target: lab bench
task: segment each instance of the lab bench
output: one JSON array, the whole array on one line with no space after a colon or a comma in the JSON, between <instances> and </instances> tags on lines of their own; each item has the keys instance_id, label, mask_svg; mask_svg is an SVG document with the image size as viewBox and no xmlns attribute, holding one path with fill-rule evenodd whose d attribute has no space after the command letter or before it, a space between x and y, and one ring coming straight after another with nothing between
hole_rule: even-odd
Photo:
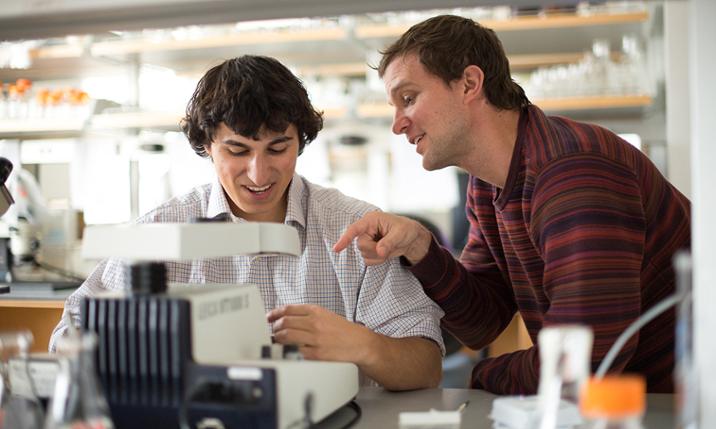
<instances>
[{"instance_id":1,"label":"lab bench","mask_svg":"<svg viewBox=\"0 0 716 429\"><path fill-rule=\"evenodd\" d=\"M47 352L49 341L52 331L61 318L65 299L74 291L70 290L50 291L24 290L20 287L12 286L10 293L0 294L0 331L28 329L33 333L34 340L31 352Z\"/></svg>"},{"instance_id":2,"label":"lab bench","mask_svg":"<svg viewBox=\"0 0 716 429\"><path fill-rule=\"evenodd\" d=\"M492 427L492 422L489 418L492 402L497 396L480 390L460 389L430 389L405 392L389 392L380 388L370 387L362 387L355 401L361 407L361 417L352 428L356 429L381 428L386 429L399 428L399 416L401 412L427 411L432 408L443 411L454 410L467 401L468 405L464 408L460 428L488 429ZM648 394L647 399L647 412L643 421L643 427L651 429L674 429L674 394Z\"/></svg>"}]
</instances>

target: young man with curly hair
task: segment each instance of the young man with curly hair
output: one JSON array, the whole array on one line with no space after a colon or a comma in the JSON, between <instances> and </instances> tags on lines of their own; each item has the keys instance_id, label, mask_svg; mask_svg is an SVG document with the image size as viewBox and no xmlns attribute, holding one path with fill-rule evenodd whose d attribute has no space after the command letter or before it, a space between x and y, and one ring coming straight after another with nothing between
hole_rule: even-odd
<instances>
[{"instance_id":1,"label":"young man with curly hair","mask_svg":"<svg viewBox=\"0 0 716 429\"><path fill-rule=\"evenodd\" d=\"M288 256L258 257L238 256L229 258L167 263L168 281L187 283L250 283L258 286L265 304L275 340L283 344L297 344L306 359L355 362L363 375L388 389L398 390L434 387L440 382L443 346L439 323L442 312L425 294L415 278L401 267L397 258L375 266L367 266L356 246L337 256L331 248L348 225L378 208L344 195L338 191L317 186L295 173L297 158L323 127L322 115L314 109L300 80L273 58L248 55L226 61L208 71L200 81L188 105L182 128L193 150L200 156L210 158L216 170L216 180L170 200L140 218L138 222L188 222L197 217L213 217L225 213L235 222L261 221L286 223L298 229L302 251L298 261ZM64 310L76 321L79 317L80 298L106 290L125 288L121 262L110 259L101 263L78 290L68 298ZM55 330L50 348L66 328L62 321ZM226 335L240 335L245 326L227 327Z\"/></svg>"}]
</instances>

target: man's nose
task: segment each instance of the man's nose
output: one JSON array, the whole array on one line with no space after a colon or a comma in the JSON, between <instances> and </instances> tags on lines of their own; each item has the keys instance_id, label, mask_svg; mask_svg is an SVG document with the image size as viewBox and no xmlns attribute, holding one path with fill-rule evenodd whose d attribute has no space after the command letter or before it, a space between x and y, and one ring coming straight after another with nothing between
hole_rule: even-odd
<instances>
[{"instance_id":1,"label":"man's nose","mask_svg":"<svg viewBox=\"0 0 716 429\"><path fill-rule=\"evenodd\" d=\"M396 108L393 119L392 128L392 132L397 135L405 134L407 130L409 122L408 118L405 116L401 110Z\"/></svg>"},{"instance_id":2,"label":"man's nose","mask_svg":"<svg viewBox=\"0 0 716 429\"><path fill-rule=\"evenodd\" d=\"M250 161L247 170L247 175L252 182L257 186L263 186L267 184L270 175L268 170L270 169L269 164L263 155L256 154Z\"/></svg>"}]
</instances>

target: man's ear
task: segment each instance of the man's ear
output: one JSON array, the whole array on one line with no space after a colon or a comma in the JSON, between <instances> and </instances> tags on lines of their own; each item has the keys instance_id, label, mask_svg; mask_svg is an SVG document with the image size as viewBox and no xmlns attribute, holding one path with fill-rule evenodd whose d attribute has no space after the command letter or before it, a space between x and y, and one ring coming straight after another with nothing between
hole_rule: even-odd
<instances>
[{"instance_id":1,"label":"man's ear","mask_svg":"<svg viewBox=\"0 0 716 429\"><path fill-rule=\"evenodd\" d=\"M213 163L213 159L211 151L211 143L205 143L204 146L205 151Z\"/></svg>"},{"instance_id":2,"label":"man's ear","mask_svg":"<svg viewBox=\"0 0 716 429\"><path fill-rule=\"evenodd\" d=\"M475 65L469 65L464 70L461 82L463 89L464 98L467 103L483 97L483 93L484 73L481 68Z\"/></svg>"}]
</instances>

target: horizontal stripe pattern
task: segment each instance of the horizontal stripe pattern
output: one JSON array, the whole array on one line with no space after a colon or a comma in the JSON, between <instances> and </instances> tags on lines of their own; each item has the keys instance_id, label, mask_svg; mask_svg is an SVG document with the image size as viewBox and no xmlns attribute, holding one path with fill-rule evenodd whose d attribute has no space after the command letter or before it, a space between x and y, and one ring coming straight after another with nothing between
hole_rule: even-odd
<instances>
[{"instance_id":1,"label":"horizontal stripe pattern","mask_svg":"<svg viewBox=\"0 0 716 429\"><path fill-rule=\"evenodd\" d=\"M499 189L472 176L468 189L466 212L470 225L469 240L458 262L434 242L424 260L412 268L427 292L447 313L442 323L465 344L478 350L494 340L519 310L534 344L541 327L572 322L591 326L595 335L591 366L594 371L622 331L642 313L676 290L671 260L677 250L690 247L690 202L666 180L646 156L605 128L560 117L549 117L533 105L522 112L510 171L504 189ZM673 392L674 314L671 310L650 323L626 344L610 370L644 373L649 392ZM471 386L502 394L535 394L539 379L539 353L536 347L481 361L473 371Z\"/></svg>"}]
</instances>

